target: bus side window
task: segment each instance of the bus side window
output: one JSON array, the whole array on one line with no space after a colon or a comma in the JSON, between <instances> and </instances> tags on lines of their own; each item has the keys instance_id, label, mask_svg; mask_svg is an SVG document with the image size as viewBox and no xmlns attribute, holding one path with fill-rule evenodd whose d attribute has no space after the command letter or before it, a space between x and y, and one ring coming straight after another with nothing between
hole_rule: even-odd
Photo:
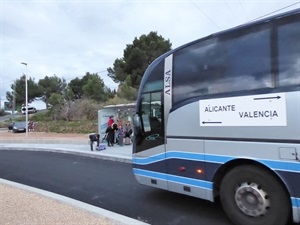
<instances>
[{"instance_id":1,"label":"bus side window","mask_svg":"<svg viewBox=\"0 0 300 225\"><path fill-rule=\"evenodd\" d=\"M300 21L296 21L296 22L283 25L278 27L278 52L279 58L278 56L279 66L279 86L296 85L300 85L300 75L299 77L300 71L300 46L299 42L300 38Z\"/></svg>"},{"instance_id":2,"label":"bus side window","mask_svg":"<svg viewBox=\"0 0 300 225\"><path fill-rule=\"evenodd\" d=\"M150 125L149 115L148 114L144 114L143 116L142 114L143 125L145 133L146 132L150 132L151 130L151 123Z\"/></svg>"},{"instance_id":3,"label":"bus side window","mask_svg":"<svg viewBox=\"0 0 300 225\"><path fill-rule=\"evenodd\" d=\"M143 100L141 106L142 118L144 130L144 132L158 132L163 129L161 117L161 92L151 92L153 93L149 93L143 94Z\"/></svg>"},{"instance_id":4,"label":"bus side window","mask_svg":"<svg viewBox=\"0 0 300 225\"><path fill-rule=\"evenodd\" d=\"M161 123L157 117L150 117L150 124L153 129L161 129L162 124Z\"/></svg>"},{"instance_id":5,"label":"bus side window","mask_svg":"<svg viewBox=\"0 0 300 225\"><path fill-rule=\"evenodd\" d=\"M248 28L241 32L237 31L229 34L220 35L219 39L211 39L193 44L174 53L174 68L173 87L174 87L172 99L174 105L184 100L203 95L208 95L224 93L228 93L236 91L254 90L262 88L269 88L273 86L271 67L270 32L270 26L266 24L252 28Z\"/></svg>"}]
</instances>

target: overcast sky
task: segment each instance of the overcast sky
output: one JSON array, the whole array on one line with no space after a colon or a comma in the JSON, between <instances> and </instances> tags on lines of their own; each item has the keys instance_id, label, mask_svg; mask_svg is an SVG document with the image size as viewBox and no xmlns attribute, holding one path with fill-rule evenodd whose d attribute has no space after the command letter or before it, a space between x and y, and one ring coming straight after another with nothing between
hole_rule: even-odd
<instances>
[{"instance_id":1,"label":"overcast sky","mask_svg":"<svg viewBox=\"0 0 300 225\"><path fill-rule=\"evenodd\" d=\"M38 81L46 76L56 75L69 81L75 78L84 76L86 72L97 73L101 76L107 87L116 88L116 84L107 76L106 69L113 66L114 60L123 57L123 52L127 44L131 44L135 37L139 37L152 31L157 31L164 39L169 39L173 49L186 43L213 33L242 24L280 9L286 8L274 14L294 9L300 7L300 0L197 0L134 1L70 0L41 0L37 1L29 0L1 0L1 53L0 88L1 106L6 99L6 91L10 91L10 85L24 73ZM21 62L28 63L27 68Z\"/></svg>"}]
</instances>

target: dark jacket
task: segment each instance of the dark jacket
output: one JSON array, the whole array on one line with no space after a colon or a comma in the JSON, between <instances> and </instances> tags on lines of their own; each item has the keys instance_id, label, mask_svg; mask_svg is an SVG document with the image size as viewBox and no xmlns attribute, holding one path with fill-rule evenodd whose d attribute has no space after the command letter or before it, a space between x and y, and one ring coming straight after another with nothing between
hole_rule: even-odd
<instances>
[{"instance_id":1,"label":"dark jacket","mask_svg":"<svg viewBox=\"0 0 300 225\"><path fill-rule=\"evenodd\" d=\"M89 136L90 140L93 141L98 141L100 136L99 134L92 134L90 135Z\"/></svg>"}]
</instances>

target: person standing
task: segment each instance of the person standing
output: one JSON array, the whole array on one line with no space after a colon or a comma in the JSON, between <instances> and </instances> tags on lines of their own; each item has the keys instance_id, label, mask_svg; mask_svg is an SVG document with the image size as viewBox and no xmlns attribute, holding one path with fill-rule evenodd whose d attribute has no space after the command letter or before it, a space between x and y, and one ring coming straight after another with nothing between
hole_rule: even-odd
<instances>
[{"instance_id":1,"label":"person standing","mask_svg":"<svg viewBox=\"0 0 300 225\"><path fill-rule=\"evenodd\" d=\"M118 132L117 134L118 129L118 125L115 123L113 123L112 127L114 131L114 143L118 143Z\"/></svg>"},{"instance_id":2,"label":"person standing","mask_svg":"<svg viewBox=\"0 0 300 225\"><path fill-rule=\"evenodd\" d=\"M108 122L108 127L109 127L113 126L111 125L114 124L114 119L113 118L115 117L111 116L110 115Z\"/></svg>"},{"instance_id":3,"label":"person standing","mask_svg":"<svg viewBox=\"0 0 300 225\"><path fill-rule=\"evenodd\" d=\"M125 124L124 131L125 138L128 137L129 139L132 133L132 130L130 122L129 121Z\"/></svg>"},{"instance_id":4,"label":"person standing","mask_svg":"<svg viewBox=\"0 0 300 225\"><path fill-rule=\"evenodd\" d=\"M119 125L117 133L118 133L118 145L123 146L124 133L123 130L122 125Z\"/></svg>"},{"instance_id":5,"label":"person standing","mask_svg":"<svg viewBox=\"0 0 300 225\"><path fill-rule=\"evenodd\" d=\"M113 125L109 126L108 126L106 130L106 134L108 146L113 146L114 144L114 140L115 132L113 128Z\"/></svg>"},{"instance_id":6,"label":"person standing","mask_svg":"<svg viewBox=\"0 0 300 225\"><path fill-rule=\"evenodd\" d=\"M124 127L124 135L126 137L124 138L129 137L129 128L130 130L128 123L129 122L127 122Z\"/></svg>"}]
</instances>

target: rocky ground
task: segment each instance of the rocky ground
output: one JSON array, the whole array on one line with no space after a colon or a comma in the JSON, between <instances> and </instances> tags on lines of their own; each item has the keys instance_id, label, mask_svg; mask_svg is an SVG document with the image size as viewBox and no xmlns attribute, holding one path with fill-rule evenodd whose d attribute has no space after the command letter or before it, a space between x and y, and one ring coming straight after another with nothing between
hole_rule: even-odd
<instances>
[{"instance_id":1,"label":"rocky ground","mask_svg":"<svg viewBox=\"0 0 300 225\"><path fill-rule=\"evenodd\" d=\"M9 225L28 224L37 225L41 224L46 225L59 225L63 224L68 225L77 225L84 224L95 225L99 224L104 225L112 225L117 223L107 218L98 215L94 215L88 212L50 198L45 197L35 193L7 185L0 184L0 192L1 196L0 201L0 208L1 224Z\"/></svg>"}]
</instances>

